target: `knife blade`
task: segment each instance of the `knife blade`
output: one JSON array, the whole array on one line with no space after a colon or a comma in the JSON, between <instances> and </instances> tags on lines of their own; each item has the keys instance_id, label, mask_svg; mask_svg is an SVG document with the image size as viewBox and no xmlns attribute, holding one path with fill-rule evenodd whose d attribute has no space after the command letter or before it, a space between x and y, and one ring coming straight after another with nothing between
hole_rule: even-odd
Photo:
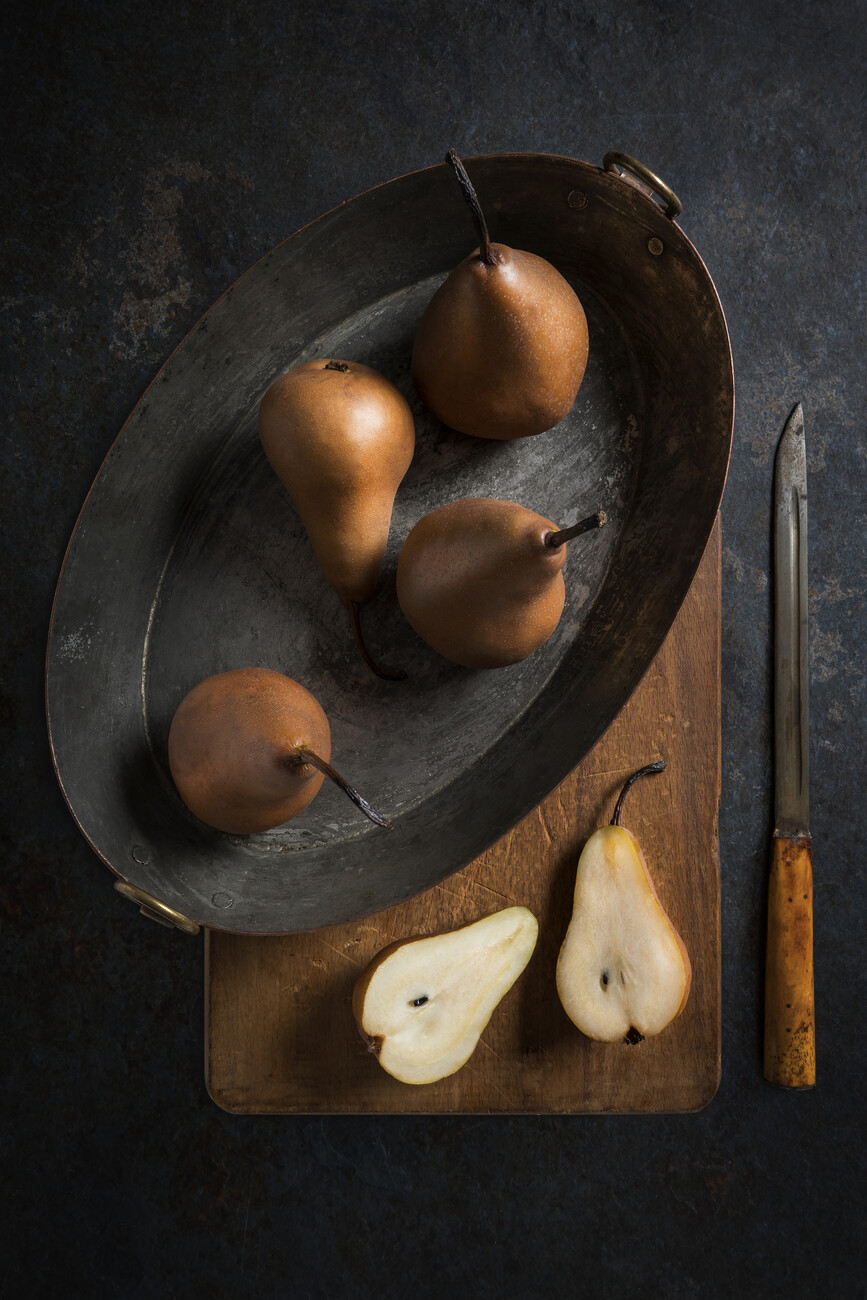
<instances>
[{"instance_id":1,"label":"knife blade","mask_svg":"<svg viewBox=\"0 0 867 1300\"><path fill-rule=\"evenodd\" d=\"M805 433L802 405L799 401L788 418L776 451L774 474L774 560L775 594L774 714L775 816L769 883L765 991L764 1075L768 1081L788 1088L807 1088L815 1084L815 1018L814 1014L812 844L809 828L808 589L807 577L807 493Z\"/></svg>"}]
</instances>

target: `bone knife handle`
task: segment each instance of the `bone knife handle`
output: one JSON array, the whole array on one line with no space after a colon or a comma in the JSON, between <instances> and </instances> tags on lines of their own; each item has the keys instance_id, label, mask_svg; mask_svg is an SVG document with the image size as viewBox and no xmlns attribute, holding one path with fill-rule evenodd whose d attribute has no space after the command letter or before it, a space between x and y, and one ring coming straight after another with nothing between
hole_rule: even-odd
<instances>
[{"instance_id":1,"label":"bone knife handle","mask_svg":"<svg viewBox=\"0 0 867 1300\"><path fill-rule=\"evenodd\" d=\"M815 1084L815 1037L813 955L812 839L808 834L789 838L776 833L772 842L769 889L765 987L764 1076L770 1083L789 1088L808 1088Z\"/></svg>"}]
</instances>

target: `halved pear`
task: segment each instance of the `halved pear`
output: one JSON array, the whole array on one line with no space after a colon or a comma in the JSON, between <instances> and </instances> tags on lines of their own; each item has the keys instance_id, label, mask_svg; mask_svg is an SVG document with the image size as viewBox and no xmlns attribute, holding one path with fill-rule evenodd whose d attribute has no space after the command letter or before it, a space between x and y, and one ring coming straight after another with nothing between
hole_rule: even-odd
<instances>
[{"instance_id":1,"label":"halved pear","mask_svg":"<svg viewBox=\"0 0 867 1300\"><path fill-rule=\"evenodd\" d=\"M459 1070L470 1057L496 1006L524 970L533 952L538 934L538 923L528 908L510 907L452 932L398 941L379 952L355 986L352 1008L361 1034L385 1070L400 1081L411 1084L430 1084Z\"/></svg>"},{"instance_id":2,"label":"halved pear","mask_svg":"<svg viewBox=\"0 0 867 1300\"><path fill-rule=\"evenodd\" d=\"M659 901L636 838L621 825L613 823L596 831L586 843L577 867L572 918L558 958L556 977L558 995L569 1017L585 1035L596 1040L634 1042L657 1034L679 1014L688 999L692 971L686 948ZM661 770L664 764L658 764L646 770ZM615 816L618 821L622 795Z\"/></svg>"}]
</instances>

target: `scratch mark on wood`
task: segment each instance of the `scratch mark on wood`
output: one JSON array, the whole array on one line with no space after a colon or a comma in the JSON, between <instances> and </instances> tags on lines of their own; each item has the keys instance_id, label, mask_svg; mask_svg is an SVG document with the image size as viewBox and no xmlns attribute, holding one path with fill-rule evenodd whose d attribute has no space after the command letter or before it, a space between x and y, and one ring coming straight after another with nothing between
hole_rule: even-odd
<instances>
[{"instance_id":1,"label":"scratch mark on wood","mask_svg":"<svg viewBox=\"0 0 867 1300\"><path fill-rule=\"evenodd\" d=\"M543 808L544 807L540 805L537 810L538 821L544 833L548 847L551 847L553 842L547 822Z\"/></svg>"},{"instance_id":2,"label":"scratch mark on wood","mask_svg":"<svg viewBox=\"0 0 867 1300\"><path fill-rule=\"evenodd\" d=\"M509 1064L504 1057L499 1053L488 1043L483 1039L480 1040L482 1046L483 1046L493 1055L505 1065Z\"/></svg>"},{"instance_id":3,"label":"scratch mark on wood","mask_svg":"<svg viewBox=\"0 0 867 1300\"><path fill-rule=\"evenodd\" d=\"M330 943L319 933L316 937L322 944L336 954L356 967L360 967L363 963L350 956ZM313 964L316 964L315 959Z\"/></svg>"},{"instance_id":4,"label":"scratch mark on wood","mask_svg":"<svg viewBox=\"0 0 867 1300\"><path fill-rule=\"evenodd\" d=\"M450 889L441 883L438 887L438 892L448 894L461 900L465 897L466 891L462 894L455 890Z\"/></svg>"},{"instance_id":5,"label":"scratch mark on wood","mask_svg":"<svg viewBox=\"0 0 867 1300\"><path fill-rule=\"evenodd\" d=\"M492 887L477 879L472 878L474 884L479 888L483 889L499 898L503 900L511 906L514 900L508 895Z\"/></svg>"},{"instance_id":6,"label":"scratch mark on wood","mask_svg":"<svg viewBox=\"0 0 867 1300\"><path fill-rule=\"evenodd\" d=\"M504 1091L490 1074L485 1073L477 1067L468 1062L463 1068L468 1070L474 1074L483 1074L483 1087L492 1087L499 1096L507 1100L506 1095Z\"/></svg>"},{"instance_id":7,"label":"scratch mark on wood","mask_svg":"<svg viewBox=\"0 0 867 1300\"><path fill-rule=\"evenodd\" d=\"M582 774L582 780L588 780L597 777L627 773L632 771L631 765L622 765L615 768Z\"/></svg>"}]
</instances>

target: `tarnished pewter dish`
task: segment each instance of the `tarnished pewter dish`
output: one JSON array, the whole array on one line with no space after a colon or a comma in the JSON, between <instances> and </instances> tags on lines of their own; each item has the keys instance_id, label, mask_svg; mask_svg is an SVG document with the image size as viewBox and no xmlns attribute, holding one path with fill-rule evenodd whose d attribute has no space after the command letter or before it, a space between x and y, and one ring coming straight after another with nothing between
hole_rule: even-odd
<instances>
[{"instance_id":1,"label":"tarnished pewter dish","mask_svg":"<svg viewBox=\"0 0 867 1300\"><path fill-rule=\"evenodd\" d=\"M161 370L112 446L81 512L66 555L54 606L47 662L47 706L55 767L72 814L98 854L154 918L244 932L286 932L340 923L398 903L462 867L531 810L587 753L629 698L666 636L698 566L721 500L731 444L734 396L730 347L720 302L701 259L675 222L678 200L639 165L610 154L607 169L553 156L508 154L466 160L495 240L544 256L575 286L591 329L589 363L574 409L554 431L506 443L472 438L445 429L419 405L408 371L415 325L436 286L473 248L474 232L449 168L439 165L385 184L320 217L258 262L212 307ZM258 401L278 373L315 356L343 357L375 367L396 383L412 405L417 431L416 457L398 493L380 588L363 613L367 641L377 661L407 670L407 682L382 682L360 661L343 607L321 574L291 501L265 460L255 429ZM564 617L546 646L523 662L499 671L469 671L442 660L414 635L396 605L393 577L400 548L413 524L429 510L464 496L508 497L565 527L601 507L609 525L569 546ZM269 833L238 838L207 829L184 808L170 779L165 751L171 716L188 689L210 674L251 665L281 670L314 692L330 718L333 763L396 826L391 833L373 827L334 788L324 788L299 818ZM650 184L617 171L619 162Z\"/></svg>"}]
</instances>

